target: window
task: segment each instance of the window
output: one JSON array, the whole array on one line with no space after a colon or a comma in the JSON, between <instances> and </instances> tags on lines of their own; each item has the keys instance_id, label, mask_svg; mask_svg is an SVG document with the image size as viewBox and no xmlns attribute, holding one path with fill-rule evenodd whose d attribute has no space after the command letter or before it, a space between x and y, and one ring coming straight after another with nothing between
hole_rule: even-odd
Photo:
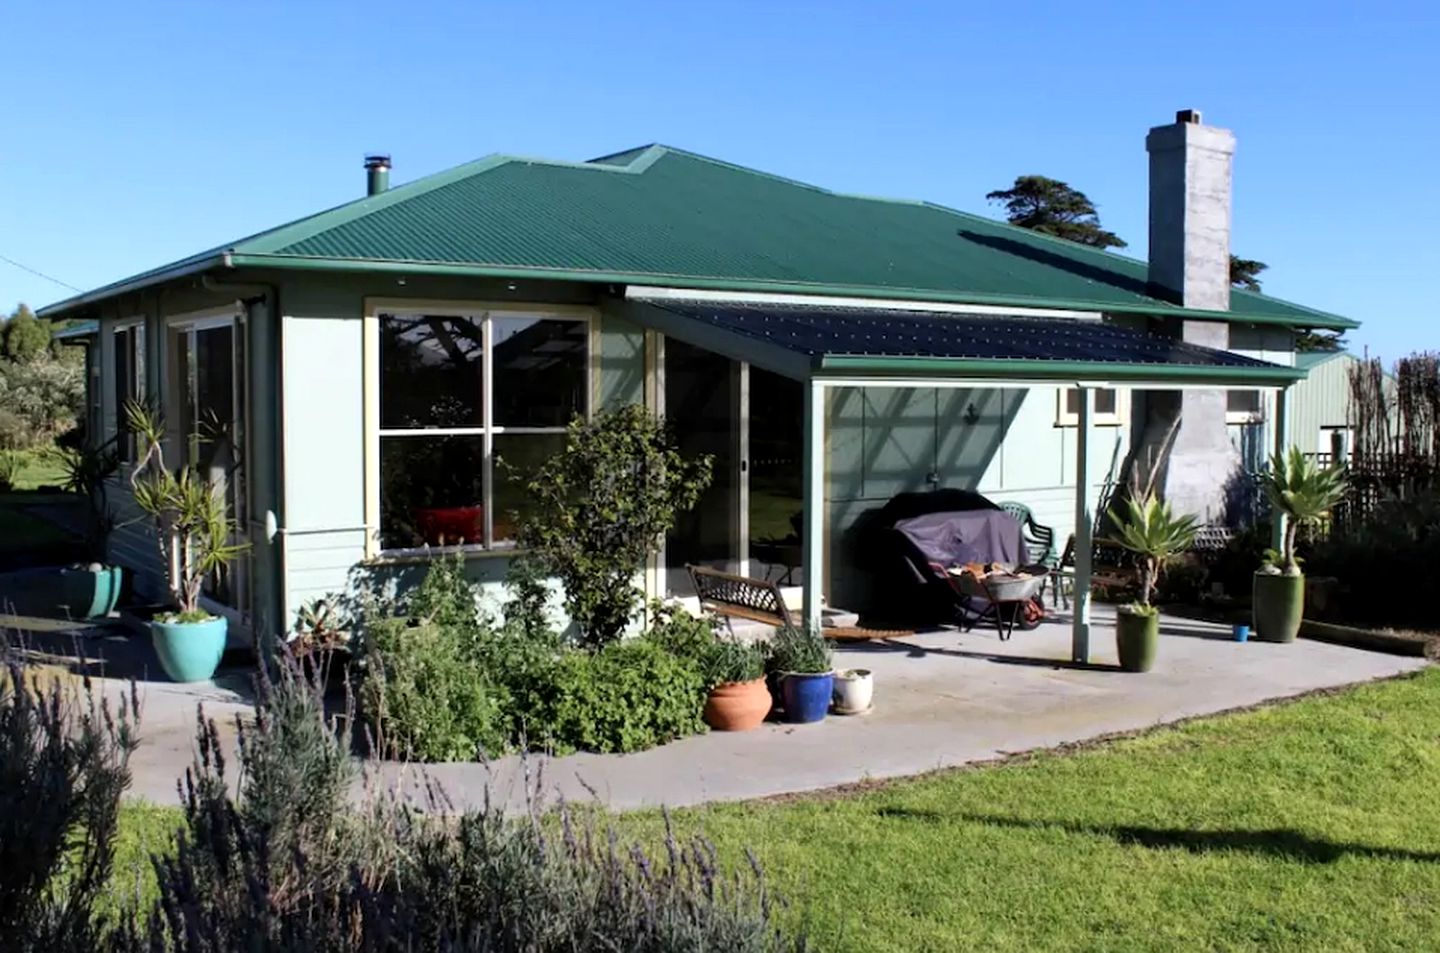
<instances>
[{"instance_id":1,"label":"window","mask_svg":"<svg viewBox=\"0 0 1440 953\"><path fill-rule=\"evenodd\" d=\"M1264 421L1264 406L1261 392L1257 390L1229 390L1227 394L1227 423L1250 423Z\"/></svg>"},{"instance_id":2,"label":"window","mask_svg":"<svg viewBox=\"0 0 1440 953\"><path fill-rule=\"evenodd\" d=\"M125 409L127 401L145 398L145 367L146 363L145 330L143 323L131 323L115 329L113 333L113 377L115 389L116 446L122 462L131 463L137 459L137 442L128 425Z\"/></svg>"},{"instance_id":3,"label":"window","mask_svg":"<svg viewBox=\"0 0 1440 953\"><path fill-rule=\"evenodd\" d=\"M588 414L589 325L583 317L508 312L437 313L394 311L378 313L379 537L384 551L443 546L504 546L515 539L514 517L524 507L523 478L564 445L564 429L574 416Z\"/></svg>"},{"instance_id":4,"label":"window","mask_svg":"<svg viewBox=\"0 0 1440 953\"><path fill-rule=\"evenodd\" d=\"M1092 424L1099 426L1116 426L1121 424L1125 402L1116 388L1092 388ZM1060 402L1057 412L1057 426L1074 426L1078 424L1079 406L1079 389L1069 388L1061 391Z\"/></svg>"}]
</instances>

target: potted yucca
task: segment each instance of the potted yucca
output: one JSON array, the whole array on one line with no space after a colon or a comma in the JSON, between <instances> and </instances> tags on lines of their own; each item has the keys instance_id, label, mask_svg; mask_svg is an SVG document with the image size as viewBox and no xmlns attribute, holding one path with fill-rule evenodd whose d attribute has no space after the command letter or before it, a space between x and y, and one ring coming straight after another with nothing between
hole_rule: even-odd
<instances>
[{"instance_id":1,"label":"potted yucca","mask_svg":"<svg viewBox=\"0 0 1440 953\"><path fill-rule=\"evenodd\" d=\"M1122 669L1132 672L1146 672L1153 666L1158 647L1158 612L1151 602L1151 597L1160 574L1169 562L1192 546L1197 532L1196 518L1191 515L1174 516L1168 503L1159 501L1153 493L1147 493L1137 501L1134 497L1126 499L1123 513L1110 510L1109 514L1118 531L1117 543L1140 557L1137 572L1140 598L1134 603L1118 608L1116 627L1117 650Z\"/></svg>"},{"instance_id":2,"label":"potted yucca","mask_svg":"<svg viewBox=\"0 0 1440 953\"><path fill-rule=\"evenodd\" d=\"M1270 641L1291 642L1296 638L1303 618L1305 580L1295 553L1297 532L1301 526L1317 524L1328 518L1333 507L1343 498L1347 481L1345 467L1340 464L1323 467L1293 446L1286 455L1275 454L1260 481L1277 515L1286 517L1281 552L1267 554L1267 559L1254 576L1252 598L1256 637Z\"/></svg>"},{"instance_id":3,"label":"potted yucca","mask_svg":"<svg viewBox=\"0 0 1440 953\"><path fill-rule=\"evenodd\" d=\"M162 564L167 567L167 579L174 610L156 616L150 623L153 643L164 671L176 682L205 681L213 676L226 646L227 620L206 610L199 604L205 580L245 552L247 544L234 542L237 526L229 514L223 484L211 482L188 464L172 471L165 462L163 421L143 402L131 400L125 407L127 420L142 449L130 479L135 504L152 519Z\"/></svg>"}]
</instances>

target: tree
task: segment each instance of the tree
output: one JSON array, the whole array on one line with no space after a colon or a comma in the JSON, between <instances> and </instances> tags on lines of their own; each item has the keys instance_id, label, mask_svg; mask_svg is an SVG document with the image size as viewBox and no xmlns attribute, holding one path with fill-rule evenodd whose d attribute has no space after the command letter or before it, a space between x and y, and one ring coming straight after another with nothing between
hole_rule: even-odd
<instances>
[{"instance_id":1,"label":"tree","mask_svg":"<svg viewBox=\"0 0 1440 953\"><path fill-rule=\"evenodd\" d=\"M3 324L3 338L0 347L5 357L14 362L28 363L36 359L48 350L51 340L51 330L49 322L39 320L23 302Z\"/></svg>"},{"instance_id":2,"label":"tree","mask_svg":"<svg viewBox=\"0 0 1440 953\"><path fill-rule=\"evenodd\" d=\"M1268 264L1260 261L1240 258L1232 254L1230 258L1230 279L1232 286L1257 293L1261 291L1261 282L1258 276L1262 272L1268 269Z\"/></svg>"},{"instance_id":3,"label":"tree","mask_svg":"<svg viewBox=\"0 0 1440 953\"><path fill-rule=\"evenodd\" d=\"M663 422L649 415L643 407L629 405L600 413L590 421L577 418L568 428L565 447L525 481L531 510L517 514L519 546L532 552L542 568L558 576L564 587L566 608L587 646L600 647L619 638L640 605L642 593L634 584L650 553L658 548L679 514L692 508L711 479L712 458L683 459Z\"/></svg>"},{"instance_id":4,"label":"tree","mask_svg":"<svg viewBox=\"0 0 1440 953\"><path fill-rule=\"evenodd\" d=\"M1300 352L1331 352L1343 350L1347 346L1347 342L1342 332L1328 332L1311 329L1304 329L1296 332L1295 339L1295 351Z\"/></svg>"},{"instance_id":5,"label":"tree","mask_svg":"<svg viewBox=\"0 0 1440 953\"><path fill-rule=\"evenodd\" d=\"M1003 203L1010 224L1098 248L1124 248L1128 244L1115 234L1101 227L1095 206L1085 194L1060 181L1037 175L1019 175L1010 189L992 191L985 196L989 201Z\"/></svg>"}]
</instances>

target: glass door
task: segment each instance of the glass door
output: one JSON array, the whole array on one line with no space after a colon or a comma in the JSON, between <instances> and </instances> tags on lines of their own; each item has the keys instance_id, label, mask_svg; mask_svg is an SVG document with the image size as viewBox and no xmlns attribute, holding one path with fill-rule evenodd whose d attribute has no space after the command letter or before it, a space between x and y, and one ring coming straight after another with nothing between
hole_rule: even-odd
<instances>
[{"instance_id":1,"label":"glass door","mask_svg":"<svg viewBox=\"0 0 1440 953\"><path fill-rule=\"evenodd\" d=\"M708 454L713 457L712 481L692 510L679 516L676 526L666 538L664 558L664 589L669 596L694 595L686 564L695 564L737 573L745 570L748 510L743 502L746 482L744 471L745 422L742 414L744 367L723 356L668 337L663 342L662 377L663 415L670 424L681 453L688 458Z\"/></svg>"},{"instance_id":2,"label":"glass door","mask_svg":"<svg viewBox=\"0 0 1440 953\"><path fill-rule=\"evenodd\" d=\"M236 542L245 542L246 497L243 465L245 440L243 387L244 375L242 327L232 316L171 325L172 379L175 383L170 411L173 448L179 459L210 482L222 488L231 517L236 523ZM246 559L238 560L205 582L205 594L218 603L241 611L246 605Z\"/></svg>"}]
</instances>

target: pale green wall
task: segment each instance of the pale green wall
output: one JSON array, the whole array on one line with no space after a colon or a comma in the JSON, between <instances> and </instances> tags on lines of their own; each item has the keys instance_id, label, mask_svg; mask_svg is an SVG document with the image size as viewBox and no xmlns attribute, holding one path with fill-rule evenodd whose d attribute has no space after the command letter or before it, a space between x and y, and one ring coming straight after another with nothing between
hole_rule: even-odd
<instances>
[{"instance_id":1,"label":"pale green wall","mask_svg":"<svg viewBox=\"0 0 1440 953\"><path fill-rule=\"evenodd\" d=\"M1292 443L1306 453L1329 453L1331 446L1320 438L1322 429L1349 427L1350 386L1349 375L1357 360L1353 355L1343 353L1310 368L1306 379L1293 386L1290 392L1291 425L1290 434ZM1386 388L1393 399L1393 384L1387 377Z\"/></svg>"},{"instance_id":2,"label":"pale green wall","mask_svg":"<svg viewBox=\"0 0 1440 953\"><path fill-rule=\"evenodd\" d=\"M838 388L829 403L830 590L826 595L833 605L855 609L882 608L885 594L874 592L869 573L861 568L857 531L867 512L875 511L897 493L942 487L977 490L997 502L1014 500L1029 505L1038 522L1054 528L1058 550L1074 528L1076 428L1057 425L1058 389L1049 387L1026 390L899 388ZM1116 475L1128 449L1128 426L1096 426L1093 433L1087 486L1093 503L1098 500L1107 474Z\"/></svg>"},{"instance_id":3,"label":"pale green wall","mask_svg":"<svg viewBox=\"0 0 1440 953\"><path fill-rule=\"evenodd\" d=\"M402 289L392 281L310 278L284 284L281 289L283 429L283 503L284 617L291 620L302 605L317 597L367 590L388 598L411 587L424 574L425 561L365 563L365 437L363 429L363 310L366 297L550 304L586 304L594 302L592 290L576 285L532 285L513 293L505 283L410 280ZM644 399L644 332L609 314L601 317L596 369L601 406ZM467 569L495 607L509 561L502 556L479 555L467 560Z\"/></svg>"}]
</instances>

